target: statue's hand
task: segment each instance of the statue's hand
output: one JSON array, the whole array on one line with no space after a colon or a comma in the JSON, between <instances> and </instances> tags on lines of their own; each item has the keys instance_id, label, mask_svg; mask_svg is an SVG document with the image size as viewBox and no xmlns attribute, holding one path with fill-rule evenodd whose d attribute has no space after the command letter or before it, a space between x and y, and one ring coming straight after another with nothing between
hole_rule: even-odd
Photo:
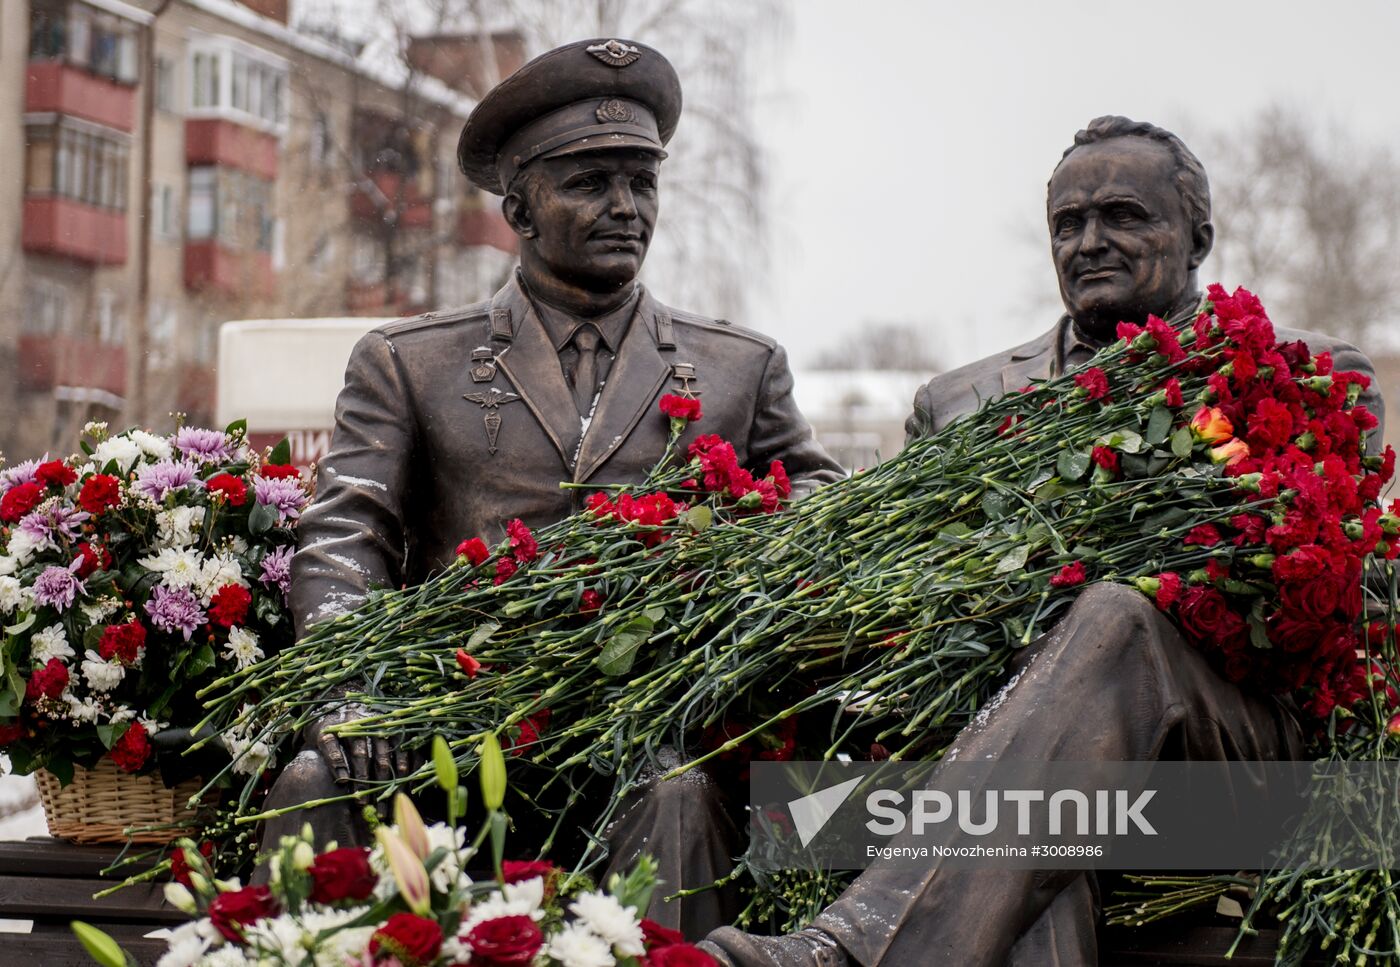
<instances>
[{"instance_id":1,"label":"statue's hand","mask_svg":"<svg viewBox=\"0 0 1400 967\"><path fill-rule=\"evenodd\" d=\"M408 776L416 766L415 757L395 741L383 736L336 736L331 728L365 718L372 714L370 709L362 704L353 703L335 707L307 726L303 736L308 747L316 748L331 768L338 783L344 784L391 780L397 776Z\"/></svg>"}]
</instances>

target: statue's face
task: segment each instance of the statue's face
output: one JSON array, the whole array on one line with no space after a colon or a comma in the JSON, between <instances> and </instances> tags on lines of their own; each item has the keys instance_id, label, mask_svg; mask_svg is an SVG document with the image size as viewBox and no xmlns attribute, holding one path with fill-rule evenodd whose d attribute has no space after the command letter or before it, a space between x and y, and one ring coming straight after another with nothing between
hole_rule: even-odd
<instances>
[{"instance_id":1,"label":"statue's face","mask_svg":"<svg viewBox=\"0 0 1400 967\"><path fill-rule=\"evenodd\" d=\"M1121 137L1074 149L1050 179L1049 196L1051 246L1064 306L1073 319L1091 336L1110 339L1119 321L1142 321L1149 314L1166 315L1194 286L1193 271L1204 257L1193 240L1193 227L1175 179L1175 165L1168 148L1142 137Z\"/></svg>"},{"instance_id":2,"label":"statue's face","mask_svg":"<svg viewBox=\"0 0 1400 967\"><path fill-rule=\"evenodd\" d=\"M648 152L626 150L606 150L542 159L531 164L539 170L534 174L526 203L534 235L523 243L531 247L535 258L556 277L591 292L611 292L631 283L637 276L646 255L658 214L658 175L660 158Z\"/></svg>"}]
</instances>

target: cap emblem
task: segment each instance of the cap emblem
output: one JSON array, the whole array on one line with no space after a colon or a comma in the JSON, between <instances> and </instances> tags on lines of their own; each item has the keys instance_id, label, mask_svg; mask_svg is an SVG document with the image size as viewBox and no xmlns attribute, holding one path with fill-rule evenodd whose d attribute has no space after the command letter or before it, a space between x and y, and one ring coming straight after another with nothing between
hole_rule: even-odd
<instances>
[{"instance_id":1,"label":"cap emblem","mask_svg":"<svg viewBox=\"0 0 1400 967\"><path fill-rule=\"evenodd\" d=\"M616 39L612 39L604 43L587 46L586 51L604 63L615 68L625 67L638 60L641 55L639 48L628 45Z\"/></svg>"},{"instance_id":2,"label":"cap emblem","mask_svg":"<svg viewBox=\"0 0 1400 967\"><path fill-rule=\"evenodd\" d=\"M635 123L639 120L637 112L633 105L621 99L612 98L604 101L600 104L595 113L599 123Z\"/></svg>"}]
</instances>

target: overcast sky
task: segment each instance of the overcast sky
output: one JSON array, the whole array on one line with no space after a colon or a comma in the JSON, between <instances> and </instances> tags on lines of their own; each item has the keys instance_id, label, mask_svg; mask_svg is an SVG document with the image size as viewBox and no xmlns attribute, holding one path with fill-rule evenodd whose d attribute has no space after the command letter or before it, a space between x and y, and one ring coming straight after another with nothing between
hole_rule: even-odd
<instances>
[{"instance_id":1,"label":"overcast sky","mask_svg":"<svg viewBox=\"0 0 1400 967\"><path fill-rule=\"evenodd\" d=\"M1044 189L1051 170L1076 130L1095 115L1115 113L1163 124L1193 143L1193 135L1242 125L1271 102L1295 105L1365 141L1400 145L1400 4L1390 0L1320 4L1295 0L1175 0L1168 4L1108 2L916 2L909 0L789 0L790 36L781 57L771 61L759 105L773 176L773 270L753 279L753 318L744 321L778 336L801 366L813 350L857 337L863 321L906 321L924 326L952 364L967 362L1049 328L1057 301L1044 233ZM1213 159L1199 149L1209 173Z\"/></svg>"}]
</instances>

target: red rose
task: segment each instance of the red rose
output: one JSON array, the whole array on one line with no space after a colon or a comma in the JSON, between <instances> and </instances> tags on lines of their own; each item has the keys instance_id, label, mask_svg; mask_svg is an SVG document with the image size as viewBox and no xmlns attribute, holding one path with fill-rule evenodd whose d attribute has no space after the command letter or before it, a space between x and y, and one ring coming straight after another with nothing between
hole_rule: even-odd
<instances>
[{"instance_id":1,"label":"red rose","mask_svg":"<svg viewBox=\"0 0 1400 967\"><path fill-rule=\"evenodd\" d=\"M110 751L111 758L121 771L132 773L139 771L146 763L151 756L152 750L146 729L140 722L133 721L121 737L113 746Z\"/></svg>"},{"instance_id":2,"label":"red rose","mask_svg":"<svg viewBox=\"0 0 1400 967\"><path fill-rule=\"evenodd\" d=\"M1062 567L1059 572L1050 578L1050 586L1056 588L1072 587L1083 583L1086 579L1086 573L1083 564L1077 560Z\"/></svg>"},{"instance_id":3,"label":"red rose","mask_svg":"<svg viewBox=\"0 0 1400 967\"><path fill-rule=\"evenodd\" d=\"M719 967L718 962L710 955L687 943L681 943L658 948L648 954L644 962L644 967Z\"/></svg>"},{"instance_id":4,"label":"red rose","mask_svg":"<svg viewBox=\"0 0 1400 967\"><path fill-rule=\"evenodd\" d=\"M239 890L222 893L211 902L208 912L211 923L227 941L240 945L244 942L241 927L252 924L258 920L278 916L281 907L266 886L250 886Z\"/></svg>"},{"instance_id":5,"label":"red rose","mask_svg":"<svg viewBox=\"0 0 1400 967\"><path fill-rule=\"evenodd\" d=\"M60 460L45 462L38 466L35 472L37 481L43 485L57 487L61 489L76 481L77 475L75 471Z\"/></svg>"},{"instance_id":6,"label":"red rose","mask_svg":"<svg viewBox=\"0 0 1400 967\"><path fill-rule=\"evenodd\" d=\"M507 884L519 883L536 878L542 878L544 890L544 900L546 904L551 900L556 890L561 870L551 862L542 860L524 861L505 860L502 864L502 881Z\"/></svg>"},{"instance_id":7,"label":"red rose","mask_svg":"<svg viewBox=\"0 0 1400 967\"><path fill-rule=\"evenodd\" d=\"M1178 612L1184 630L1201 643L1221 647L1225 647L1246 633L1248 629L1245 619L1231 609L1223 595L1211 587L1194 586L1187 589L1181 596Z\"/></svg>"},{"instance_id":8,"label":"red rose","mask_svg":"<svg viewBox=\"0 0 1400 967\"><path fill-rule=\"evenodd\" d=\"M591 588L583 591L580 600L580 612L584 614L589 614L594 613L600 610L605 600L604 596L596 590Z\"/></svg>"},{"instance_id":9,"label":"red rose","mask_svg":"<svg viewBox=\"0 0 1400 967\"><path fill-rule=\"evenodd\" d=\"M44 497L43 489L38 483L28 482L13 487L0 498L0 520L11 523L17 522L36 507Z\"/></svg>"},{"instance_id":10,"label":"red rose","mask_svg":"<svg viewBox=\"0 0 1400 967\"><path fill-rule=\"evenodd\" d=\"M466 940L472 951L470 967L511 967L531 964L544 943L544 935L532 918L524 914L493 918L479 923L467 934Z\"/></svg>"},{"instance_id":11,"label":"red rose","mask_svg":"<svg viewBox=\"0 0 1400 967\"><path fill-rule=\"evenodd\" d=\"M261 476L268 479L291 478L295 478L299 479L301 475L300 471L296 466L281 464L264 464L259 471Z\"/></svg>"},{"instance_id":12,"label":"red rose","mask_svg":"<svg viewBox=\"0 0 1400 967\"><path fill-rule=\"evenodd\" d=\"M69 670L59 658L50 658L45 666L33 672L26 685L26 700L35 702L42 698L58 699L69 683Z\"/></svg>"},{"instance_id":13,"label":"red rose","mask_svg":"<svg viewBox=\"0 0 1400 967\"><path fill-rule=\"evenodd\" d=\"M662 395L659 403L660 409L668 418L683 420L689 422L698 421L702 416L702 405L700 399L672 394Z\"/></svg>"},{"instance_id":14,"label":"red rose","mask_svg":"<svg viewBox=\"0 0 1400 967\"><path fill-rule=\"evenodd\" d=\"M210 622L224 628L230 628L245 621L252 599L251 593L247 589L235 584L227 584L213 594L208 612Z\"/></svg>"},{"instance_id":15,"label":"red rose","mask_svg":"<svg viewBox=\"0 0 1400 967\"><path fill-rule=\"evenodd\" d=\"M538 545L529 528L520 519L512 519L507 525L507 532L513 557L520 563L528 563L534 561L538 556Z\"/></svg>"},{"instance_id":16,"label":"red rose","mask_svg":"<svg viewBox=\"0 0 1400 967\"><path fill-rule=\"evenodd\" d=\"M655 948L684 943L684 936L680 931L665 927L648 918L643 918L640 923L643 935L644 945L648 952Z\"/></svg>"},{"instance_id":17,"label":"red rose","mask_svg":"<svg viewBox=\"0 0 1400 967\"><path fill-rule=\"evenodd\" d=\"M1118 454L1110 448L1101 446L1094 446L1091 452L1091 459L1093 463L1103 468L1109 473L1115 475L1119 472L1120 467Z\"/></svg>"},{"instance_id":18,"label":"red rose","mask_svg":"<svg viewBox=\"0 0 1400 967\"><path fill-rule=\"evenodd\" d=\"M95 516L120 503L120 481L114 476L103 474L95 474L86 480L78 495L78 503L85 511Z\"/></svg>"},{"instance_id":19,"label":"red rose","mask_svg":"<svg viewBox=\"0 0 1400 967\"><path fill-rule=\"evenodd\" d=\"M436 958L442 946L443 938L441 928L436 921L410 913L393 914L384 925L373 934L369 946L369 953L377 955L382 951L396 957L408 967L418 967L429 963Z\"/></svg>"},{"instance_id":20,"label":"red rose","mask_svg":"<svg viewBox=\"0 0 1400 967\"><path fill-rule=\"evenodd\" d=\"M490 552L483 540L474 537L463 541L456 548L456 555L460 557L466 557L471 564L475 566L479 565L489 558Z\"/></svg>"},{"instance_id":21,"label":"red rose","mask_svg":"<svg viewBox=\"0 0 1400 967\"><path fill-rule=\"evenodd\" d=\"M90 576L96 571L108 569L112 562L112 555L105 547L93 548L89 542L80 542L76 549L78 553L76 560L82 560L77 573L78 578L84 580Z\"/></svg>"},{"instance_id":22,"label":"red rose","mask_svg":"<svg viewBox=\"0 0 1400 967\"><path fill-rule=\"evenodd\" d=\"M207 491L212 494L221 494L226 503L232 506L241 506L246 503L247 495L247 487L243 480L236 476L226 473L221 473L207 480L205 484Z\"/></svg>"},{"instance_id":23,"label":"red rose","mask_svg":"<svg viewBox=\"0 0 1400 967\"><path fill-rule=\"evenodd\" d=\"M105 626L100 639L98 651L102 658L109 661L115 658L123 665L130 666L136 662L145 643L146 631L143 625L134 621L128 623Z\"/></svg>"},{"instance_id":24,"label":"red rose","mask_svg":"<svg viewBox=\"0 0 1400 967\"><path fill-rule=\"evenodd\" d=\"M1105 400L1109 398L1109 385L1107 376L1101 368L1093 367L1085 371L1074 375L1073 380L1078 388L1084 390L1090 400Z\"/></svg>"},{"instance_id":25,"label":"red rose","mask_svg":"<svg viewBox=\"0 0 1400 967\"><path fill-rule=\"evenodd\" d=\"M480 662L463 649L457 649L455 656L455 660L463 672L470 678L475 678L483 666Z\"/></svg>"},{"instance_id":26,"label":"red rose","mask_svg":"<svg viewBox=\"0 0 1400 967\"><path fill-rule=\"evenodd\" d=\"M311 900L318 903L332 903L344 900L366 900L372 893L379 878L369 864L370 849L365 848L345 847L317 855L308 870L312 880Z\"/></svg>"}]
</instances>

